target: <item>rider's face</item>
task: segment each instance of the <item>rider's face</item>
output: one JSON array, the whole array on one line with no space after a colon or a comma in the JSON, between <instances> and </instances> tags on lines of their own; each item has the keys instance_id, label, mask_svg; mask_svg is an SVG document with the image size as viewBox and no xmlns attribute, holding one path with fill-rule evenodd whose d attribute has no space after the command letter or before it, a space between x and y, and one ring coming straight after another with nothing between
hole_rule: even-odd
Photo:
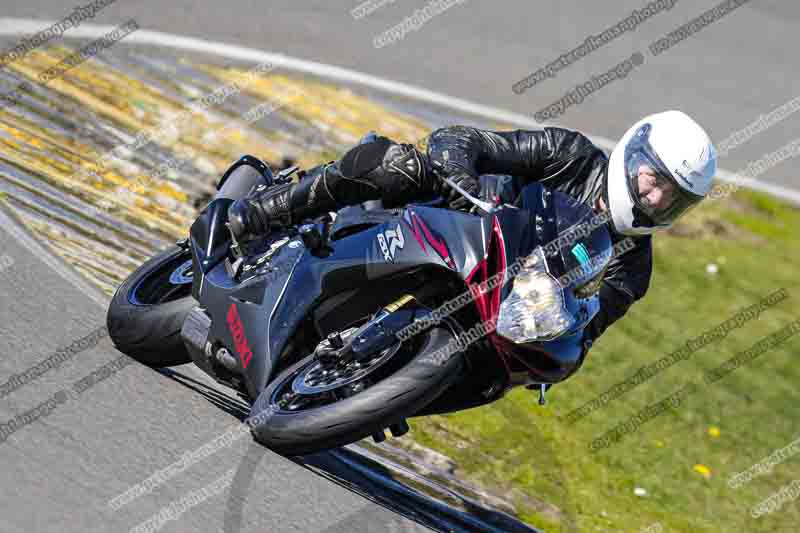
<instances>
[{"instance_id":1,"label":"rider's face","mask_svg":"<svg viewBox=\"0 0 800 533\"><path fill-rule=\"evenodd\" d=\"M672 202L676 192L675 185L671 182L658 176L652 167L645 165L640 165L638 172L638 185L640 198L648 204L658 210L668 207Z\"/></svg>"}]
</instances>

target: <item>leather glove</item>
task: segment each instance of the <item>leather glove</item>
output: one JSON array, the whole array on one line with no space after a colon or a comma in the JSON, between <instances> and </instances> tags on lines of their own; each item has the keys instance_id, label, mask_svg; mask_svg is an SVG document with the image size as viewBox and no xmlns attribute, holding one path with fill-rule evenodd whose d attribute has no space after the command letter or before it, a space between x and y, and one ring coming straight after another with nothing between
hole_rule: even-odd
<instances>
[{"instance_id":1,"label":"leather glove","mask_svg":"<svg viewBox=\"0 0 800 533\"><path fill-rule=\"evenodd\" d=\"M380 198L386 208L401 206L431 194L438 194L439 179L433 175L429 166L427 155L417 150L413 145L396 143L385 137L378 137L376 141L358 145L346 153L339 164L341 178L346 181L347 191L352 191L351 195L353 199L358 198L357 202ZM346 195L337 190L337 200L347 200ZM326 184L331 185L330 179Z\"/></svg>"},{"instance_id":2,"label":"leather glove","mask_svg":"<svg viewBox=\"0 0 800 533\"><path fill-rule=\"evenodd\" d=\"M291 225L291 212L290 208L291 194L294 184L287 183L269 186L261 185L250 191L247 196L235 201L228 209L228 226L233 236L237 242L246 242L261 237L265 237L277 229L283 229Z\"/></svg>"}]
</instances>

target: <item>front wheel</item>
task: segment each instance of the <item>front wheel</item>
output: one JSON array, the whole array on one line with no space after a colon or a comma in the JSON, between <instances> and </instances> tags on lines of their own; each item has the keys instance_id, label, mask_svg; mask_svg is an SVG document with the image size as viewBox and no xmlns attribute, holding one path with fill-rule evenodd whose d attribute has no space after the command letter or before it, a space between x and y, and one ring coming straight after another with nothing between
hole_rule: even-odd
<instances>
[{"instance_id":1,"label":"front wheel","mask_svg":"<svg viewBox=\"0 0 800 533\"><path fill-rule=\"evenodd\" d=\"M117 349L142 363L152 367L163 367L184 364L192 361L182 340L181 331L185 318L197 303L191 296L192 276L191 250L177 246L173 246L149 260L128 277L118 288L108 309L107 324L110 337Z\"/></svg>"},{"instance_id":2,"label":"front wheel","mask_svg":"<svg viewBox=\"0 0 800 533\"><path fill-rule=\"evenodd\" d=\"M253 435L257 441L277 452L289 455L301 455L345 445L377 433L413 414L432 401L460 376L463 365L462 353L442 353L456 337L450 329L437 326L413 338L391 346L355 368L345 368L332 373L324 370L315 356L310 355L280 373L254 403L250 417ZM374 377L381 374L381 369L392 369L391 374L376 382Z\"/></svg>"}]
</instances>

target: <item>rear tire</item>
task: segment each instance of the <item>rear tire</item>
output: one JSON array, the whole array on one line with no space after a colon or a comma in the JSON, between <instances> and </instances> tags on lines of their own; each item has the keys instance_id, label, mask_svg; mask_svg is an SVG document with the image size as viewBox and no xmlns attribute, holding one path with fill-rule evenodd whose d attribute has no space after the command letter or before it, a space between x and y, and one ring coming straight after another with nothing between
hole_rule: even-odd
<instances>
[{"instance_id":1,"label":"rear tire","mask_svg":"<svg viewBox=\"0 0 800 533\"><path fill-rule=\"evenodd\" d=\"M144 364L155 368L185 364L192 361L181 337L181 331L185 318L198 303L191 297L191 282L185 287L164 284L163 279L191 259L191 251L173 246L147 261L126 279L118 288L110 305L107 316L107 326L110 337L117 349ZM144 288L148 289L147 299L142 299ZM158 290L163 292L163 299L159 298Z\"/></svg>"},{"instance_id":2,"label":"rear tire","mask_svg":"<svg viewBox=\"0 0 800 533\"><path fill-rule=\"evenodd\" d=\"M353 396L322 406L294 412L280 409L274 400L278 389L303 368L314 362L314 355L308 356L279 374L261 394L252 407L250 418L251 427L255 440L277 452L288 455L299 455L317 452L351 443L376 433L411 416L441 394L460 374L464 364L462 353L456 353L433 363L428 356L447 345L455 336L448 328L434 327L422 335L426 336L415 356L396 372Z\"/></svg>"}]
</instances>

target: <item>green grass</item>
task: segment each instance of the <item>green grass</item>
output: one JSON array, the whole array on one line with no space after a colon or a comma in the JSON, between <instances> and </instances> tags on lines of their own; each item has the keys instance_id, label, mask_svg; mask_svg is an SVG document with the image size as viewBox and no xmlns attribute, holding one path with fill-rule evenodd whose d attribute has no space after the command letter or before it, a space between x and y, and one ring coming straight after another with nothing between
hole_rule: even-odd
<instances>
[{"instance_id":1,"label":"green grass","mask_svg":"<svg viewBox=\"0 0 800 533\"><path fill-rule=\"evenodd\" d=\"M712 201L692 212L678 228L654 239L654 272L648 294L598 341L580 372L548 393L548 406L539 407L530 391L517 390L490 406L447 415L412 420L412 435L419 443L446 454L458 463L457 473L513 500L522 519L547 531L638 531L658 521L666 531L799 531L800 517L797 502L786 502L781 510L755 520L750 515L751 508L787 483L800 478L800 453L738 489L729 489L727 479L800 437L800 407L798 400L800 334L708 387L702 382L702 373L798 318L798 278L800 211L758 193L740 192L727 200ZM585 403L644 365L674 351L686 341L710 329L779 288L786 288L790 297L717 342L707 346L621 397L571 425L558 418ZM674 392L692 379L701 387L678 407L650 421L609 448L592 454L587 443L647 406ZM692 469L699 463L711 471L708 479ZM706 273L710 262L719 266L716 274ZM646 497L633 494L636 486L646 489ZM719 438L708 433L711 426L720 428Z\"/></svg>"}]
</instances>

